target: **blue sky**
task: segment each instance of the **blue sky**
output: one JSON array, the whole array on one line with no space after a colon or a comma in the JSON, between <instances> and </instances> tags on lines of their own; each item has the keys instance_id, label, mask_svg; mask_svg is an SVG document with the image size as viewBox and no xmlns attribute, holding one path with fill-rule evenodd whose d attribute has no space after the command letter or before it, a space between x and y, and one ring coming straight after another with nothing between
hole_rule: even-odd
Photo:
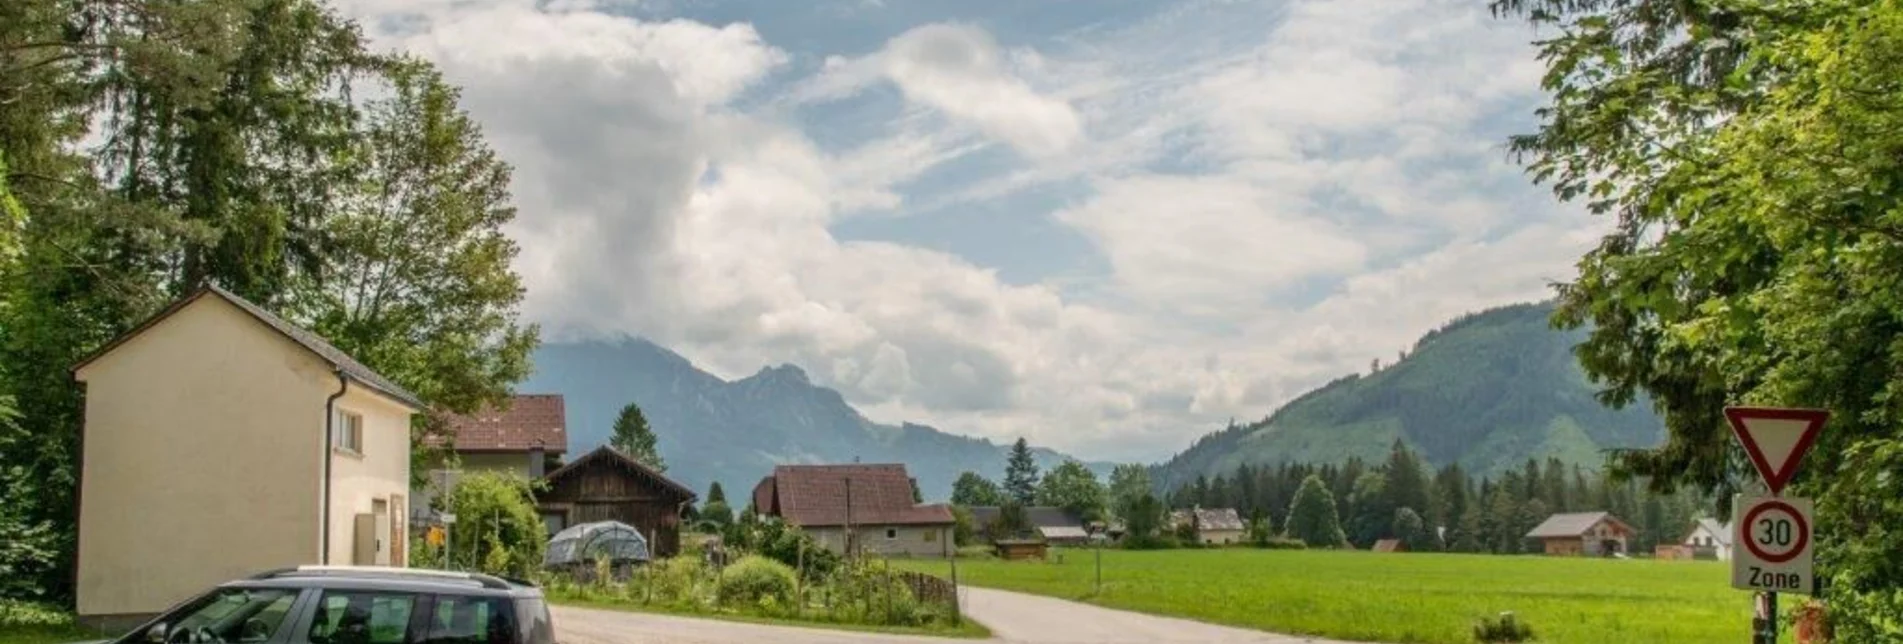
<instances>
[{"instance_id":1,"label":"blue sky","mask_svg":"<svg viewBox=\"0 0 1903 644\"><path fill-rule=\"evenodd\" d=\"M1489 18L1482 3L1457 0L907 1L636 0L344 0L375 41L437 62L498 151L513 164L528 314L553 339L645 335L730 378L783 362L798 364L879 421L907 420L1007 441L1018 436L1092 458L1160 459L1231 418L1256 419L1305 389L1395 355L1423 332L1465 311L1544 297L1606 225L1532 185L1504 153L1506 136L1533 128L1540 72L1527 26Z\"/></svg>"}]
</instances>

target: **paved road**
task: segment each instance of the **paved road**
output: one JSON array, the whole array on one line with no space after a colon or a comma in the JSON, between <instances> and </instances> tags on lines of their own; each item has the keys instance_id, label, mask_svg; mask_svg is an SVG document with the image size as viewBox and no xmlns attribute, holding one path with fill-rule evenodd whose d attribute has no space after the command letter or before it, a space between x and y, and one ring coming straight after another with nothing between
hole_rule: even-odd
<instances>
[{"instance_id":1,"label":"paved road","mask_svg":"<svg viewBox=\"0 0 1903 644\"><path fill-rule=\"evenodd\" d=\"M992 642L1015 644L1290 644L1328 641L1280 635L1108 609L1069 601L1005 591L965 587L966 614L989 627L994 635ZM860 644L880 641L902 644L944 644L966 640L862 633L729 622L616 611L554 607L561 644L711 644L759 642L773 644Z\"/></svg>"}]
</instances>

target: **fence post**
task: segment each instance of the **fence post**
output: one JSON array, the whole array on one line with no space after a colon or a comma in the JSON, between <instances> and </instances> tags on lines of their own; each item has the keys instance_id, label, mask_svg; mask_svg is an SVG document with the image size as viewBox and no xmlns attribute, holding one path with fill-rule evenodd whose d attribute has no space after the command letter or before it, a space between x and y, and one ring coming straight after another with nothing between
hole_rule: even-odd
<instances>
[{"instance_id":1,"label":"fence post","mask_svg":"<svg viewBox=\"0 0 1903 644\"><path fill-rule=\"evenodd\" d=\"M961 598L959 593L957 571L957 553L954 551L951 561L951 577L950 582L951 586L950 597L951 606L954 625L962 625Z\"/></svg>"},{"instance_id":2,"label":"fence post","mask_svg":"<svg viewBox=\"0 0 1903 644\"><path fill-rule=\"evenodd\" d=\"M795 616L797 617L803 614L804 597L803 592L804 586L803 582L804 574L804 540L798 540L797 557L795 604Z\"/></svg>"}]
</instances>

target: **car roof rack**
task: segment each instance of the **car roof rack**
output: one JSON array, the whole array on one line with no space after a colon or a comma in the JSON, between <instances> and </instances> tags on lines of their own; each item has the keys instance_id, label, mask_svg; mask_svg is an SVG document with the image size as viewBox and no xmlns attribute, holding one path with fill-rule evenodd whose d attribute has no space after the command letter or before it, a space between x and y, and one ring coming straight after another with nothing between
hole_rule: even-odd
<instances>
[{"instance_id":1,"label":"car roof rack","mask_svg":"<svg viewBox=\"0 0 1903 644\"><path fill-rule=\"evenodd\" d=\"M488 589L506 590L511 588L510 582L500 577L483 573L377 566L304 565L291 568L284 568L267 571L253 576L251 580L262 580L298 576L326 576L395 577L425 577L450 580L473 581Z\"/></svg>"}]
</instances>

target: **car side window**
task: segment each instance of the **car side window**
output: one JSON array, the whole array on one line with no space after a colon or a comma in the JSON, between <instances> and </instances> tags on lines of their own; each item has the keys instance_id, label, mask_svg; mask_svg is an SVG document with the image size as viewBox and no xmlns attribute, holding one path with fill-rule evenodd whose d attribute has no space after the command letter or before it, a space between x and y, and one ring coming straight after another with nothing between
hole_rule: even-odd
<instances>
[{"instance_id":1,"label":"car side window","mask_svg":"<svg viewBox=\"0 0 1903 644\"><path fill-rule=\"evenodd\" d=\"M298 595L297 590L260 588L229 588L215 591L193 602L131 641L162 642L170 644L257 644L269 641L283 623ZM157 630L162 624L164 631Z\"/></svg>"},{"instance_id":2,"label":"car side window","mask_svg":"<svg viewBox=\"0 0 1903 644\"><path fill-rule=\"evenodd\" d=\"M518 632L509 598L448 595L438 595L435 599L433 612L429 617L429 632L423 644L517 644Z\"/></svg>"},{"instance_id":3,"label":"car side window","mask_svg":"<svg viewBox=\"0 0 1903 644\"><path fill-rule=\"evenodd\" d=\"M406 641L417 598L415 594L371 591L325 590L320 597L308 640L314 644L402 644Z\"/></svg>"}]
</instances>

